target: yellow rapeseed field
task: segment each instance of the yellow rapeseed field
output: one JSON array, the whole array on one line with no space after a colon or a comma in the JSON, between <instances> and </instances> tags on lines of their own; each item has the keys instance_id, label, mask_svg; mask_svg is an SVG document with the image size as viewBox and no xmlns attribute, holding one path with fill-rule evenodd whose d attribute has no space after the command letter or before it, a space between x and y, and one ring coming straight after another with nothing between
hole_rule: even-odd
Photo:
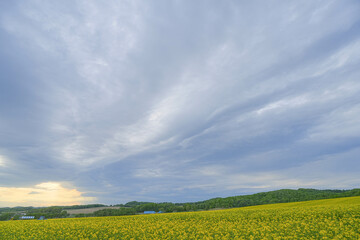
<instances>
[{"instance_id":1,"label":"yellow rapeseed field","mask_svg":"<svg viewBox=\"0 0 360 240\"><path fill-rule=\"evenodd\" d=\"M304 202L266 205L225 210L164 214L144 215L113 217L83 218L44 220L46 221L31 220L0 222L0 239L272 239L360 239L360 197L344 198Z\"/></svg>"}]
</instances>

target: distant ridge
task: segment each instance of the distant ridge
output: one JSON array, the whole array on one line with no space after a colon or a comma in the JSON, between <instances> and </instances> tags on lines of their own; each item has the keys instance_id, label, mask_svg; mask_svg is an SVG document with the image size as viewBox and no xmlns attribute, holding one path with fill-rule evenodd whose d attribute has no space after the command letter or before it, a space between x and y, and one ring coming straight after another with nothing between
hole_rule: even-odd
<instances>
[{"instance_id":1,"label":"distant ridge","mask_svg":"<svg viewBox=\"0 0 360 240\"><path fill-rule=\"evenodd\" d=\"M258 193L249 195L245 195L235 196L223 198L215 198L203 201L193 202L195 203L188 203L191 205L195 205L199 208L211 209L212 208L224 208L239 207L259 205L276 203L280 203L293 202L314 200L336 198L343 197L360 196L360 189L342 190L332 190L328 189L324 190L310 189L300 188L296 190L290 189L284 189L272 191Z\"/></svg>"},{"instance_id":2,"label":"distant ridge","mask_svg":"<svg viewBox=\"0 0 360 240\"><path fill-rule=\"evenodd\" d=\"M37 208L31 207L0 208L0 220L7 220L9 216L13 216L20 212L24 212L36 216L46 216L47 218L58 217L69 217L65 210L74 209L90 209L96 207L103 207L103 209L88 214L84 213L73 215L71 215L76 217L99 216L108 216L131 215L141 213L145 211L177 212L206 210L222 208L230 208L250 206L278 203L296 202L303 201L326 199L357 196L360 196L360 189L342 190L323 190L299 188L298 190L286 189L264 192L248 195L244 195L221 198L215 198L203 201L183 203L177 203L165 202L161 203L143 202L132 201L125 204L120 204L109 206L101 204L76 205L72 206L58 206Z\"/></svg>"}]
</instances>

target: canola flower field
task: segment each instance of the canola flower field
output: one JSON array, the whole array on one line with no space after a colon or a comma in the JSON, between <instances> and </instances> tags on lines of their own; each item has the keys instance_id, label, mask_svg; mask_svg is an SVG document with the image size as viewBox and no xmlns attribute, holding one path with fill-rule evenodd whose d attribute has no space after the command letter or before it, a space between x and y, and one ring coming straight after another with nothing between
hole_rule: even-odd
<instances>
[{"instance_id":1,"label":"canola flower field","mask_svg":"<svg viewBox=\"0 0 360 240\"><path fill-rule=\"evenodd\" d=\"M110 217L84 218L55 219L42 221L36 220L29 220L0 222L0 239L308 239L360 239L360 197L348 197L335 199L256 206L224 210L178 213L145 215Z\"/></svg>"}]
</instances>

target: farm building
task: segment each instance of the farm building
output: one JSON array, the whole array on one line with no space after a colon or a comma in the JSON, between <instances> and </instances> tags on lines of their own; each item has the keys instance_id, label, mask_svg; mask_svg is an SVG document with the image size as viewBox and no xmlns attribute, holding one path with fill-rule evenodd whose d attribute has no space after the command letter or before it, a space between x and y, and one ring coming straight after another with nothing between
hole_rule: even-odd
<instances>
[{"instance_id":1,"label":"farm building","mask_svg":"<svg viewBox=\"0 0 360 240\"><path fill-rule=\"evenodd\" d=\"M144 214L155 214L157 212L153 211L144 211Z\"/></svg>"},{"instance_id":2,"label":"farm building","mask_svg":"<svg viewBox=\"0 0 360 240\"><path fill-rule=\"evenodd\" d=\"M156 214L156 212L154 211L144 211L144 214ZM161 211L157 212L160 213L164 213Z\"/></svg>"},{"instance_id":3,"label":"farm building","mask_svg":"<svg viewBox=\"0 0 360 240\"><path fill-rule=\"evenodd\" d=\"M21 216L19 219L23 220L34 219L36 218L33 216Z\"/></svg>"}]
</instances>

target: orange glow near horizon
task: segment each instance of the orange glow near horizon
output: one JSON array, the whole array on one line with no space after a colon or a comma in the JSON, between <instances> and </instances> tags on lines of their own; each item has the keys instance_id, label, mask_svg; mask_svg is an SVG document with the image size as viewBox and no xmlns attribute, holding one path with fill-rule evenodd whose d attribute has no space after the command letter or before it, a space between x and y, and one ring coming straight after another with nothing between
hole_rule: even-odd
<instances>
[{"instance_id":1,"label":"orange glow near horizon","mask_svg":"<svg viewBox=\"0 0 360 240\"><path fill-rule=\"evenodd\" d=\"M87 197L81 196L85 193L79 191L76 189L67 188L63 187L61 183L57 182L45 182L36 185L33 187L0 187L0 207L28 206L40 207L41 206L69 205L74 205L83 204L91 201L95 201L97 199L93 197Z\"/></svg>"}]
</instances>

